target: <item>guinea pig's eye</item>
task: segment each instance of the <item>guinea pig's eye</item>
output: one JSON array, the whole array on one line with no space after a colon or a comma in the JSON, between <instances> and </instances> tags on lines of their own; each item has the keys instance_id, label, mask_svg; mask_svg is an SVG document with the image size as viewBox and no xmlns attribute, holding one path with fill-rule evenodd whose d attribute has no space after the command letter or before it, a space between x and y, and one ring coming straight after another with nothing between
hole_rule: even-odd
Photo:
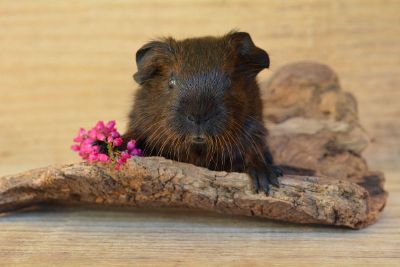
<instances>
[{"instance_id":1,"label":"guinea pig's eye","mask_svg":"<svg viewBox=\"0 0 400 267\"><path fill-rule=\"evenodd\" d=\"M171 77L168 83L168 87L171 89L173 89L176 85L176 79L172 77Z\"/></svg>"}]
</instances>

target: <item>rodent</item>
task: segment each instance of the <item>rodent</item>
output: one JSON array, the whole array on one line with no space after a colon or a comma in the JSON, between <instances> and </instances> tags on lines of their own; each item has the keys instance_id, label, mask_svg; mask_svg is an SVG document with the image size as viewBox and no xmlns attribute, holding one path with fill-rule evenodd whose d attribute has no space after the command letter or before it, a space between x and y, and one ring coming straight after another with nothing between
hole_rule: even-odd
<instances>
[{"instance_id":1,"label":"rodent","mask_svg":"<svg viewBox=\"0 0 400 267\"><path fill-rule=\"evenodd\" d=\"M267 130L264 126L262 112L262 103L256 77L259 72L269 67L270 63L268 53L255 45L250 35L245 32L232 31L222 36L216 37L211 36L179 40L169 37L149 42L139 49L136 54L137 71L134 75L134 79L140 86L135 95L134 104L129 116L127 131L123 136L124 141L135 139L144 156L159 156L208 168L209 170L247 172L252 179L255 191L268 193L271 185L279 186L278 177L282 175L282 169L275 165L267 143Z\"/></svg>"}]
</instances>

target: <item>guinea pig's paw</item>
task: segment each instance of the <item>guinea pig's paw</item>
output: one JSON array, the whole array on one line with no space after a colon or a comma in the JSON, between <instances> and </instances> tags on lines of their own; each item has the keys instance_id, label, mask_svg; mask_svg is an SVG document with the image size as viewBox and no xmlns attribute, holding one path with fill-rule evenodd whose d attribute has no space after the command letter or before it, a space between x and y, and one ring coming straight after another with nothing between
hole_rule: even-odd
<instances>
[{"instance_id":1,"label":"guinea pig's paw","mask_svg":"<svg viewBox=\"0 0 400 267\"><path fill-rule=\"evenodd\" d=\"M280 167L274 165L259 169L254 168L250 168L249 173L250 176L253 182L253 186L255 190L255 192L259 193L261 191L268 195L270 191L270 185L274 186L279 187L279 184L278 177L283 175L282 170Z\"/></svg>"},{"instance_id":2,"label":"guinea pig's paw","mask_svg":"<svg viewBox=\"0 0 400 267\"><path fill-rule=\"evenodd\" d=\"M273 164L270 168L272 172L273 172L276 177L276 178L278 177L283 176L283 170L280 166L274 165ZM276 180L277 182L277 184L273 184L279 187L279 183L277 179Z\"/></svg>"}]
</instances>

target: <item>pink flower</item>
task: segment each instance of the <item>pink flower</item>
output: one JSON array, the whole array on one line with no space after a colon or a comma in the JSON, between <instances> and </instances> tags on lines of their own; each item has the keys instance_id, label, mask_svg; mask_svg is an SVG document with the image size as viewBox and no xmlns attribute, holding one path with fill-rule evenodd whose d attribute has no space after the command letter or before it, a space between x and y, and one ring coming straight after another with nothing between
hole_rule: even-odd
<instances>
[{"instance_id":1,"label":"pink flower","mask_svg":"<svg viewBox=\"0 0 400 267\"><path fill-rule=\"evenodd\" d=\"M140 156L142 152L142 150L140 149L134 148L136 149L133 149L130 153L131 155L136 156Z\"/></svg>"},{"instance_id":2,"label":"pink flower","mask_svg":"<svg viewBox=\"0 0 400 267\"><path fill-rule=\"evenodd\" d=\"M131 157L131 155L125 151L124 150L121 154L120 158L119 160L124 163Z\"/></svg>"},{"instance_id":3,"label":"pink flower","mask_svg":"<svg viewBox=\"0 0 400 267\"><path fill-rule=\"evenodd\" d=\"M121 154L116 163L116 168L119 169L121 165L125 164L127 161L131 156L130 154L125 151L122 151Z\"/></svg>"},{"instance_id":4,"label":"pink flower","mask_svg":"<svg viewBox=\"0 0 400 267\"><path fill-rule=\"evenodd\" d=\"M140 156L141 154L141 149L139 149L136 147L136 143L135 140L130 140L127 144L127 150L130 155L135 156Z\"/></svg>"},{"instance_id":5,"label":"pink flower","mask_svg":"<svg viewBox=\"0 0 400 267\"><path fill-rule=\"evenodd\" d=\"M122 145L123 141L122 138L118 137L119 138L115 138L113 141L114 146L118 146L117 147L121 145Z\"/></svg>"},{"instance_id":6,"label":"pink flower","mask_svg":"<svg viewBox=\"0 0 400 267\"><path fill-rule=\"evenodd\" d=\"M103 121L98 121L98 122L95 127L98 131L102 131L105 127L105 125Z\"/></svg>"},{"instance_id":7,"label":"pink flower","mask_svg":"<svg viewBox=\"0 0 400 267\"><path fill-rule=\"evenodd\" d=\"M106 127L111 130L114 129L114 128L116 124L115 120L112 120L108 122Z\"/></svg>"},{"instance_id":8,"label":"pink flower","mask_svg":"<svg viewBox=\"0 0 400 267\"><path fill-rule=\"evenodd\" d=\"M71 146L71 149L75 151L79 151L80 149L80 145L75 144Z\"/></svg>"},{"instance_id":9,"label":"pink flower","mask_svg":"<svg viewBox=\"0 0 400 267\"><path fill-rule=\"evenodd\" d=\"M85 138L86 134L85 130L82 128L80 128L77 138L76 136L74 139L75 142L80 142Z\"/></svg>"},{"instance_id":10,"label":"pink flower","mask_svg":"<svg viewBox=\"0 0 400 267\"><path fill-rule=\"evenodd\" d=\"M96 140L104 141L106 139L104 134L102 133L97 133L96 138L98 139Z\"/></svg>"},{"instance_id":11,"label":"pink flower","mask_svg":"<svg viewBox=\"0 0 400 267\"><path fill-rule=\"evenodd\" d=\"M111 134L112 139L113 138L117 138L121 136L120 135L117 131L112 131Z\"/></svg>"},{"instance_id":12,"label":"pink flower","mask_svg":"<svg viewBox=\"0 0 400 267\"><path fill-rule=\"evenodd\" d=\"M137 143L133 140L131 140L127 143L127 147L128 151L129 151L135 148L136 144Z\"/></svg>"},{"instance_id":13,"label":"pink flower","mask_svg":"<svg viewBox=\"0 0 400 267\"><path fill-rule=\"evenodd\" d=\"M89 130L88 135L91 139L96 139L97 135L97 131L96 128L91 128L93 129Z\"/></svg>"},{"instance_id":14,"label":"pink flower","mask_svg":"<svg viewBox=\"0 0 400 267\"><path fill-rule=\"evenodd\" d=\"M98 153L98 160L101 162L108 162L109 158L109 156L105 154L100 153L99 155Z\"/></svg>"},{"instance_id":15,"label":"pink flower","mask_svg":"<svg viewBox=\"0 0 400 267\"><path fill-rule=\"evenodd\" d=\"M96 153L92 153L88 155L88 160L91 161L96 161L98 158L98 154Z\"/></svg>"},{"instance_id":16,"label":"pink flower","mask_svg":"<svg viewBox=\"0 0 400 267\"><path fill-rule=\"evenodd\" d=\"M138 156L142 153L138 147L137 149L135 140L130 140L127 144L127 149L122 150L123 139L115 127L116 123L113 119L106 124L102 121L97 122L96 126L87 131L81 127L77 136L72 140L76 143L71 146L71 150L78 152L81 158L89 162L111 163L118 171L127 161L127 160L133 156Z\"/></svg>"}]
</instances>

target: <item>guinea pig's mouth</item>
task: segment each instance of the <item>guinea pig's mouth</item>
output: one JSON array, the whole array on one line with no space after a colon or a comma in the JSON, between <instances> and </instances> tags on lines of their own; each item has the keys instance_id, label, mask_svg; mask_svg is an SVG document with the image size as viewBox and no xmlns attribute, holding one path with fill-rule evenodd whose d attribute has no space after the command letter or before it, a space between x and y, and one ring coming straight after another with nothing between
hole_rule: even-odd
<instances>
[{"instance_id":1,"label":"guinea pig's mouth","mask_svg":"<svg viewBox=\"0 0 400 267\"><path fill-rule=\"evenodd\" d=\"M206 140L204 135L193 135L192 138L192 143L197 144L204 144Z\"/></svg>"}]
</instances>

